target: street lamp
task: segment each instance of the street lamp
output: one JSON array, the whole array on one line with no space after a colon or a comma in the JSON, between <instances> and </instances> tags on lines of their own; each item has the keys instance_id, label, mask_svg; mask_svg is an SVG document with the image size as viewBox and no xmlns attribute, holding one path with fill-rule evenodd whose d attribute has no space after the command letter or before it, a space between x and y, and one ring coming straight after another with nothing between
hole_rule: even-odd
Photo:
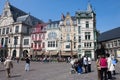
<instances>
[{"instance_id":1,"label":"street lamp","mask_svg":"<svg viewBox=\"0 0 120 80\"><path fill-rule=\"evenodd\" d=\"M13 33L9 33L11 34L8 34L9 40L9 45L10 53L10 57L12 57L12 52L11 54L12 48L12 41Z\"/></svg>"},{"instance_id":2,"label":"street lamp","mask_svg":"<svg viewBox=\"0 0 120 80\"><path fill-rule=\"evenodd\" d=\"M72 40L70 40L71 48L71 59L73 57L73 53L72 46Z\"/></svg>"},{"instance_id":3,"label":"street lamp","mask_svg":"<svg viewBox=\"0 0 120 80\"><path fill-rule=\"evenodd\" d=\"M18 42L18 40L17 42L18 36L14 36L14 41L15 49L13 54L13 58L17 57L16 56L16 46Z\"/></svg>"}]
</instances>

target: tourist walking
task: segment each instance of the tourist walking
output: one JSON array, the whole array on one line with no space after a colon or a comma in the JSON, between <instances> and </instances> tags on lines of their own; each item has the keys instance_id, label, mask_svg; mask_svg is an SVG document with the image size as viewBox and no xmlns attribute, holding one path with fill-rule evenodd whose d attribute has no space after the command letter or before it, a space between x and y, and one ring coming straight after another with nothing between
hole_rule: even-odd
<instances>
[{"instance_id":1,"label":"tourist walking","mask_svg":"<svg viewBox=\"0 0 120 80\"><path fill-rule=\"evenodd\" d=\"M108 70L107 75L108 73L108 79L112 79L112 76L111 71L112 73L115 69L113 64L112 63L112 59L110 55L111 54L107 54L107 60L108 66Z\"/></svg>"},{"instance_id":2,"label":"tourist walking","mask_svg":"<svg viewBox=\"0 0 120 80\"><path fill-rule=\"evenodd\" d=\"M92 58L88 57L88 72L91 72L91 59Z\"/></svg>"},{"instance_id":3,"label":"tourist walking","mask_svg":"<svg viewBox=\"0 0 120 80\"><path fill-rule=\"evenodd\" d=\"M88 71L88 60L87 56L84 56L83 61L84 69L86 74Z\"/></svg>"},{"instance_id":4,"label":"tourist walking","mask_svg":"<svg viewBox=\"0 0 120 80\"><path fill-rule=\"evenodd\" d=\"M98 80L101 80L101 73L100 60L100 56L98 56L98 59L96 61L97 68L98 76Z\"/></svg>"},{"instance_id":5,"label":"tourist walking","mask_svg":"<svg viewBox=\"0 0 120 80\"><path fill-rule=\"evenodd\" d=\"M112 56L112 63L114 67L114 69L112 73L113 73L114 76L116 74L115 69L115 67L117 63L117 58L116 60L114 56Z\"/></svg>"},{"instance_id":6,"label":"tourist walking","mask_svg":"<svg viewBox=\"0 0 120 80\"><path fill-rule=\"evenodd\" d=\"M102 55L101 59L100 57L100 62L101 74L100 73L101 77L101 80L108 80L107 79L107 60L105 56L106 55ZM104 79L104 78L105 78L106 79Z\"/></svg>"},{"instance_id":7,"label":"tourist walking","mask_svg":"<svg viewBox=\"0 0 120 80\"><path fill-rule=\"evenodd\" d=\"M6 69L7 77L10 77L11 75L11 68L13 68L13 64L11 58L9 57L7 57L4 63L5 69Z\"/></svg>"},{"instance_id":8,"label":"tourist walking","mask_svg":"<svg viewBox=\"0 0 120 80\"><path fill-rule=\"evenodd\" d=\"M24 60L26 61L25 67L25 71L29 71L30 69L30 59L28 57Z\"/></svg>"}]
</instances>

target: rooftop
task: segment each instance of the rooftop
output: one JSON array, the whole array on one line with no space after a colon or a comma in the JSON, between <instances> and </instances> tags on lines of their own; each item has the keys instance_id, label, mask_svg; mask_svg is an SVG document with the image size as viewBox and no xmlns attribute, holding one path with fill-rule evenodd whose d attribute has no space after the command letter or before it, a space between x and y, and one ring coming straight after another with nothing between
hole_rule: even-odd
<instances>
[{"instance_id":1,"label":"rooftop","mask_svg":"<svg viewBox=\"0 0 120 80\"><path fill-rule=\"evenodd\" d=\"M110 40L120 38L120 27L118 27L113 29L112 29L108 31L101 33L99 37L98 36L98 41L101 42Z\"/></svg>"}]
</instances>

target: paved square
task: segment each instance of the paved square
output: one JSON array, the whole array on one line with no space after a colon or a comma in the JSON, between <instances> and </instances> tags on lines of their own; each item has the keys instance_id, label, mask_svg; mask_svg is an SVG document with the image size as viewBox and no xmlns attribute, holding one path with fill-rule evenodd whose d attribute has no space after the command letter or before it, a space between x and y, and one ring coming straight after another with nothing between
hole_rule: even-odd
<instances>
[{"instance_id":1,"label":"paved square","mask_svg":"<svg viewBox=\"0 0 120 80\"><path fill-rule=\"evenodd\" d=\"M71 67L69 63L56 63L58 62L52 63L47 63L35 62L31 62L31 67L30 71L26 72L24 69L25 63L24 61L20 61L20 63L19 64L14 61L14 68L12 70L12 77L10 78L6 78L5 73L3 66L3 65L0 64L0 80L97 80L97 73L96 69L95 62L92 62L92 71L91 73L83 74L70 74L70 67ZM118 63L118 66L117 64L116 69L117 75L115 77L117 78L114 80L120 80L120 63Z\"/></svg>"}]
</instances>

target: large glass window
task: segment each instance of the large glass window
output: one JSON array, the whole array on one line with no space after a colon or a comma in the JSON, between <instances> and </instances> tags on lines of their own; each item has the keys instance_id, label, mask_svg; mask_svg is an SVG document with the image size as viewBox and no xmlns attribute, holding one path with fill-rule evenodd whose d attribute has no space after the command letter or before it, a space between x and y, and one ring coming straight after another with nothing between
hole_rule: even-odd
<instances>
[{"instance_id":1,"label":"large glass window","mask_svg":"<svg viewBox=\"0 0 120 80\"><path fill-rule=\"evenodd\" d=\"M0 36L1 34L1 28L0 30Z\"/></svg>"},{"instance_id":2,"label":"large glass window","mask_svg":"<svg viewBox=\"0 0 120 80\"><path fill-rule=\"evenodd\" d=\"M80 19L78 19L78 24L80 24Z\"/></svg>"},{"instance_id":3,"label":"large glass window","mask_svg":"<svg viewBox=\"0 0 120 80\"><path fill-rule=\"evenodd\" d=\"M117 41L114 41L114 45L116 48L117 44Z\"/></svg>"},{"instance_id":4,"label":"large glass window","mask_svg":"<svg viewBox=\"0 0 120 80\"><path fill-rule=\"evenodd\" d=\"M56 45L55 41L48 41L48 47L56 47Z\"/></svg>"},{"instance_id":5,"label":"large glass window","mask_svg":"<svg viewBox=\"0 0 120 80\"><path fill-rule=\"evenodd\" d=\"M40 48L41 47L41 43L38 43L38 47Z\"/></svg>"},{"instance_id":6,"label":"large glass window","mask_svg":"<svg viewBox=\"0 0 120 80\"><path fill-rule=\"evenodd\" d=\"M86 28L89 28L89 23L90 22L86 21Z\"/></svg>"},{"instance_id":7,"label":"large glass window","mask_svg":"<svg viewBox=\"0 0 120 80\"><path fill-rule=\"evenodd\" d=\"M74 48L76 48L76 42L74 42Z\"/></svg>"},{"instance_id":8,"label":"large glass window","mask_svg":"<svg viewBox=\"0 0 120 80\"><path fill-rule=\"evenodd\" d=\"M16 26L15 31L15 33L18 33L19 31L19 26Z\"/></svg>"},{"instance_id":9,"label":"large glass window","mask_svg":"<svg viewBox=\"0 0 120 80\"><path fill-rule=\"evenodd\" d=\"M35 43L35 48L37 48L37 43Z\"/></svg>"},{"instance_id":10,"label":"large glass window","mask_svg":"<svg viewBox=\"0 0 120 80\"><path fill-rule=\"evenodd\" d=\"M57 38L57 34L55 32L51 32L48 34L48 38L51 39L56 39Z\"/></svg>"},{"instance_id":11,"label":"large glass window","mask_svg":"<svg viewBox=\"0 0 120 80\"><path fill-rule=\"evenodd\" d=\"M81 36L79 36L78 42L81 42Z\"/></svg>"},{"instance_id":12,"label":"large glass window","mask_svg":"<svg viewBox=\"0 0 120 80\"><path fill-rule=\"evenodd\" d=\"M33 43L31 43L31 48L33 48Z\"/></svg>"},{"instance_id":13,"label":"large glass window","mask_svg":"<svg viewBox=\"0 0 120 80\"><path fill-rule=\"evenodd\" d=\"M4 42L4 38L2 38L1 40L1 44L3 47Z\"/></svg>"},{"instance_id":14,"label":"large glass window","mask_svg":"<svg viewBox=\"0 0 120 80\"><path fill-rule=\"evenodd\" d=\"M68 41L70 41L70 35L68 33L66 39Z\"/></svg>"},{"instance_id":15,"label":"large glass window","mask_svg":"<svg viewBox=\"0 0 120 80\"><path fill-rule=\"evenodd\" d=\"M80 35L81 31L81 26L78 26L78 32Z\"/></svg>"},{"instance_id":16,"label":"large glass window","mask_svg":"<svg viewBox=\"0 0 120 80\"><path fill-rule=\"evenodd\" d=\"M85 32L85 40L90 40L90 32Z\"/></svg>"},{"instance_id":17,"label":"large glass window","mask_svg":"<svg viewBox=\"0 0 120 80\"><path fill-rule=\"evenodd\" d=\"M85 48L91 48L92 44L91 42L85 42L84 45Z\"/></svg>"},{"instance_id":18,"label":"large glass window","mask_svg":"<svg viewBox=\"0 0 120 80\"><path fill-rule=\"evenodd\" d=\"M120 46L120 40L118 40L118 46Z\"/></svg>"},{"instance_id":19,"label":"large glass window","mask_svg":"<svg viewBox=\"0 0 120 80\"><path fill-rule=\"evenodd\" d=\"M7 45L8 41L8 37L6 37L5 40L5 45Z\"/></svg>"},{"instance_id":20,"label":"large glass window","mask_svg":"<svg viewBox=\"0 0 120 80\"><path fill-rule=\"evenodd\" d=\"M70 48L70 43L66 45L66 48Z\"/></svg>"},{"instance_id":21,"label":"large glass window","mask_svg":"<svg viewBox=\"0 0 120 80\"><path fill-rule=\"evenodd\" d=\"M24 39L24 45L29 45L29 39Z\"/></svg>"},{"instance_id":22,"label":"large glass window","mask_svg":"<svg viewBox=\"0 0 120 80\"><path fill-rule=\"evenodd\" d=\"M42 47L45 48L45 43L43 41Z\"/></svg>"},{"instance_id":23,"label":"large glass window","mask_svg":"<svg viewBox=\"0 0 120 80\"><path fill-rule=\"evenodd\" d=\"M15 36L14 39L14 45L17 45L18 43L18 36Z\"/></svg>"},{"instance_id":24,"label":"large glass window","mask_svg":"<svg viewBox=\"0 0 120 80\"><path fill-rule=\"evenodd\" d=\"M9 32L9 28L6 29L6 34L10 33Z\"/></svg>"},{"instance_id":25,"label":"large glass window","mask_svg":"<svg viewBox=\"0 0 120 80\"><path fill-rule=\"evenodd\" d=\"M27 26L27 32L29 35L29 28Z\"/></svg>"},{"instance_id":26,"label":"large glass window","mask_svg":"<svg viewBox=\"0 0 120 80\"><path fill-rule=\"evenodd\" d=\"M2 34L5 34L5 28L3 28Z\"/></svg>"},{"instance_id":27,"label":"large glass window","mask_svg":"<svg viewBox=\"0 0 120 80\"><path fill-rule=\"evenodd\" d=\"M66 20L66 25L69 26L70 26L70 20L68 20L70 19Z\"/></svg>"},{"instance_id":28,"label":"large glass window","mask_svg":"<svg viewBox=\"0 0 120 80\"><path fill-rule=\"evenodd\" d=\"M76 34L74 34L74 41L76 41Z\"/></svg>"}]
</instances>

